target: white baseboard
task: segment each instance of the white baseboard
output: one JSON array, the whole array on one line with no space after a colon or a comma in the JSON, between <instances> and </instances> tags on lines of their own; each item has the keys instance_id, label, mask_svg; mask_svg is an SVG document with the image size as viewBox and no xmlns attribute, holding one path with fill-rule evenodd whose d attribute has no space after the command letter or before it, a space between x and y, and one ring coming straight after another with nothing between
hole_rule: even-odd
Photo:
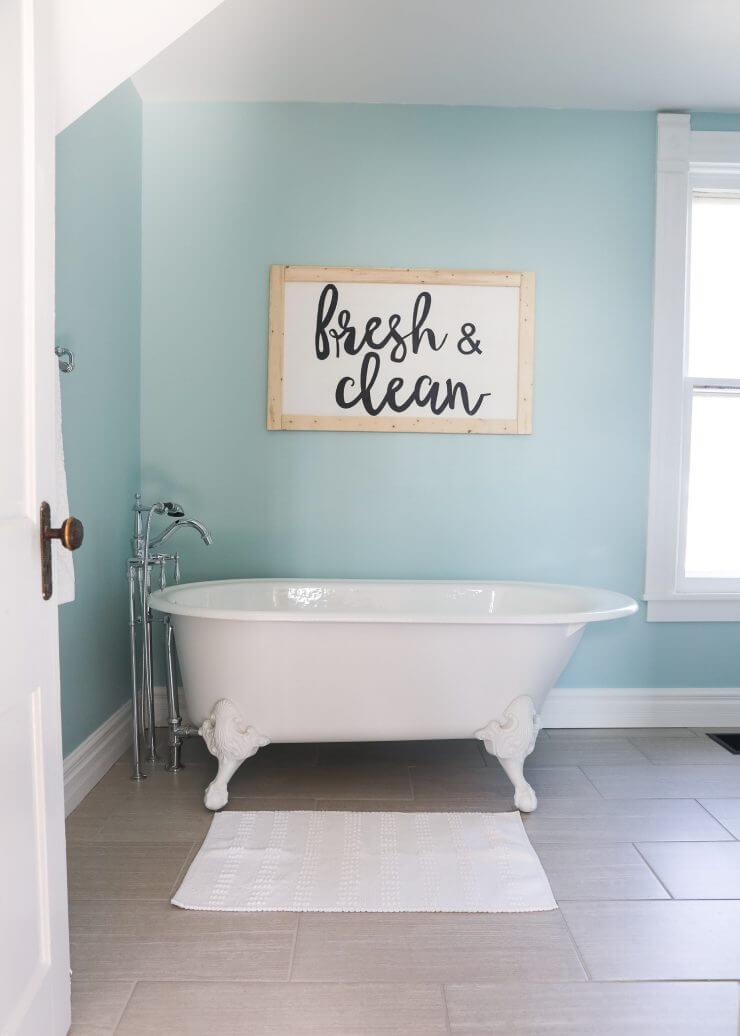
<instances>
[{"instance_id":1,"label":"white baseboard","mask_svg":"<svg viewBox=\"0 0 740 1036\"><path fill-rule=\"evenodd\" d=\"M542 723L544 727L567 728L613 727L740 727L740 688L675 688L556 688L551 691L542 710Z\"/></svg>"},{"instance_id":2,"label":"white baseboard","mask_svg":"<svg viewBox=\"0 0 740 1036\"><path fill-rule=\"evenodd\" d=\"M542 712L543 726L556 728L623 727L740 727L740 688L554 688L548 696ZM155 687L155 712L157 725L167 723L167 701L165 687ZM181 691L180 704L183 713L185 704Z\"/></svg>"},{"instance_id":3,"label":"white baseboard","mask_svg":"<svg viewBox=\"0 0 740 1036\"><path fill-rule=\"evenodd\" d=\"M64 759L63 771L64 777L65 815L68 815L100 780L132 742L131 705L125 702L121 707Z\"/></svg>"}]
</instances>

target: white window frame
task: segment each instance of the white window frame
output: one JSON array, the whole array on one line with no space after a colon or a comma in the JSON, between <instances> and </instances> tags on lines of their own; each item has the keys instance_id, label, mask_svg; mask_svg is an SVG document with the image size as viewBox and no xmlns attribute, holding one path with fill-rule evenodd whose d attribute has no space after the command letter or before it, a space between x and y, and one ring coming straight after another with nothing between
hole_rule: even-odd
<instances>
[{"instance_id":1,"label":"white window frame","mask_svg":"<svg viewBox=\"0 0 740 1036\"><path fill-rule=\"evenodd\" d=\"M689 115L658 114L651 438L650 474L645 595L648 621L740 621L740 579L686 579L682 573L688 481L691 405L694 389L700 386L708 391L740 389L740 380L689 378L687 359L690 223L693 191L740 194L740 132L691 132Z\"/></svg>"}]
</instances>

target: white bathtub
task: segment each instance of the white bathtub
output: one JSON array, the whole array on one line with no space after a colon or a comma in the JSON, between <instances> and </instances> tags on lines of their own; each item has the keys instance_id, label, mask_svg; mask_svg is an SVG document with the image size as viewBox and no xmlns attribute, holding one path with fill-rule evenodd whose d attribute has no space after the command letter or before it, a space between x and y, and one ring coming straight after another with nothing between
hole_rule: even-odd
<instances>
[{"instance_id":1,"label":"white bathtub","mask_svg":"<svg viewBox=\"0 0 740 1036\"><path fill-rule=\"evenodd\" d=\"M581 639L585 624L631 615L638 607L630 597L604 590L548 584L497 582L330 581L287 579L283 580L237 580L183 584L152 594L151 606L172 616L188 714L219 761L218 775L206 790L205 805L214 810L226 804L228 782L240 763L268 742L399 740L479 737L499 760L514 784L516 807L527 812L535 808L537 799L521 773L524 760L534 747L542 703Z\"/></svg>"}]
</instances>

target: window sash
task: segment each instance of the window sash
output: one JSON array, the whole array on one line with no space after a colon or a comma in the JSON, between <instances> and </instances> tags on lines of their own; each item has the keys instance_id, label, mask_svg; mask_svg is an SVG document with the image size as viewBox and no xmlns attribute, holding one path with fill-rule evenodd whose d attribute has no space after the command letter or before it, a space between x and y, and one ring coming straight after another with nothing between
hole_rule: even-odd
<instances>
[{"instance_id":1,"label":"window sash","mask_svg":"<svg viewBox=\"0 0 740 1036\"><path fill-rule=\"evenodd\" d=\"M740 132L691 132L689 115L659 114L658 127L651 446L645 594L648 621L724 621L740 619L740 582L733 578L709 579L686 578L683 572L690 440L691 398L696 385L721 391L736 388L730 379L688 378L688 308L689 242L692 197L695 192L740 194Z\"/></svg>"},{"instance_id":2,"label":"window sash","mask_svg":"<svg viewBox=\"0 0 740 1036\"><path fill-rule=\"evenodd\" d=\"M685 572L687 527L689 496L690 462L692 431L692 415L694 399L698 393L713 395L740 394L740 379L712 379L686 376L684 380L683 393L683 425L684 431L682 447L680 506L676 578L676 591L683 594L740 594L740 577L707 577L687 576ZM737 475L740 479L740 458Z\"/></svg>"}]
</instances>

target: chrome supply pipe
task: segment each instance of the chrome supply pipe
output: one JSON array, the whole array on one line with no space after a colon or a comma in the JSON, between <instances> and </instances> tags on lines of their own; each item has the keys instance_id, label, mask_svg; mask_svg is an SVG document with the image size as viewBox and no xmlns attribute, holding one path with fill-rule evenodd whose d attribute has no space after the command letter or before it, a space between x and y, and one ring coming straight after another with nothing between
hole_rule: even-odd
<instances>
[{"instance_id":1,"label":"chrome supply pipe","mask_svg":"<svg viewBox=\"0 0 740 1036\"><path fill-rule=\"evenodd\" d=\"M143 575L143 570L141 565L137 563L137 580L139 611L139 622L141 626L141 669L140 692L140 708L139 712L140 730L140 735L143 743L146 737L147 729L146 694L146 675L144 659L144 615L143 606L144 598Z\"/></svg>"},{"instance_id":2,"label":"chrome supply pipe","mask_svg":"<svg viewBox=\"0 0 740 1036\"><path fill-rule=\"evenodd\" d=\"M151 569L148 567L144 575L145 595L145 608L144 612L145 654L147 673L147 706L148 720L147 743L147 757L154 763L161 761L156 752L156 721L154 695L153 675L152 624L152 615L148 605L148 599L151 592Z\"/></svg>"},{"instance_id":3,"label":"chrome supply pipe","mask_svg":"<svg viewBox=\"0 0 740 1036\"><path fill-rule=\"evenodd\" d=\"M143 574L142 616L144 648L143 657L144 684L146 691L146 706L148 717L147 746L147 755L154 765L158 760L156 753L156 743L152 653L152 618L148 600L151 589L150 566L150 544L151 522L154 514L164 514L168 509L177 506L160 502L150 508L147 517L144 541L142 566Z\"/></svg>"},{"instance_id":4,"label":"chrome supply pipe","mask_svg":"<svg viewBox=\"0 0 740 1036\"><path fill-rule=\"evenodd\" d=\"M134 505L135 521L134 536L132 542L133 553L136 558L140 557L143 549L142 511L144 510L141 503L141 494L136 492Z\"/></svg>"},{"instance_id":5,"label":"chrome supply pipe","mask_svg":"<svg viewBox=\"0 0 740 1036\"><path fill-rule=\"evenodd\" d=\"M147 777L141 769L140 754L139 711L139 691L137 685L136 645L136 631L135 586L134 569L130 560L128 566L129 617L130 657L131 666L132 704L133 764L131 779L139 782Z\"/></svg>"},{"instance_id":6,"label":"chrome supply pipe","mask_svg":"<svg viewBox=\"0 0 740 1036\"><path fill-rule=\"evenodd\" d=\"M141 628L141 673L140 684L141 688L140 721L141 738L144 746L147 758L152 758L149 748L150 736L155 736L152 727L152 705L147 672L146 657L147 636L146 613L146 603L147 597L144 578L144 570L142 565L138 565L137 577L138 587L139 621Z\"/></svg>"},{"instance_id":7,"label":"chrome supply pipe","mask_svg":"<svg viewBox=\"0 0 740 1036\"><path fill-rule=\"evenodd\" d=\"M179 733L181 729L181 720L175 675L174 648L174 632L171 621L170 616L166 615L164 620L165 638L165 656L168 709L169 743L169 759L166 769L172 772L178 772L183 766L181 759L182 738Z\"/></svg>"}]
</instances>

